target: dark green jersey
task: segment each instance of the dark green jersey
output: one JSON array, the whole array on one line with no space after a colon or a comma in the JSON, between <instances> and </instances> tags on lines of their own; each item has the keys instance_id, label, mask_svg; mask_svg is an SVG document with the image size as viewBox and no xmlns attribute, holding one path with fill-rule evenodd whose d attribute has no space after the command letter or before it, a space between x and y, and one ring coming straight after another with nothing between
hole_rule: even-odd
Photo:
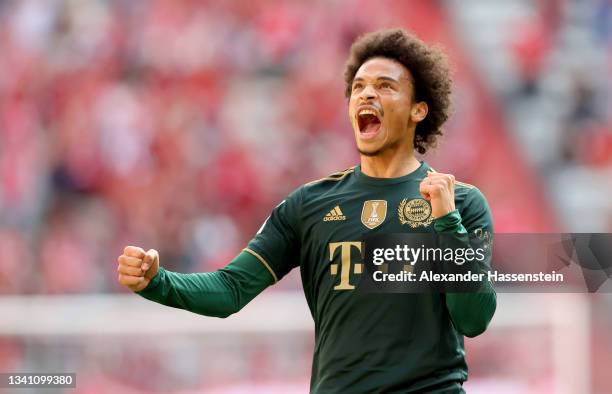
<instances>
[{"instance_id":1,"label":"dark green jersey","mask_svg":"<svg viewBox=\"0 0 612 394\"><path fill-rule=\"evenodd\" d=\"M431 168L424 162L416 171L403 177L387 179L369 177L362 173L359 166L304 185L293 192L275 209L246 249L263 263L277 282L294 267L300 267L304 292L315 323L315 345L311 385L311 391L317 393L421 392L468 379L464 354L463 335L457 328L447 305L448 294L374 294L355 291L363 274L362 241L366 235L411 232L434 232L434 221L431 216L431 205L419 194L419 184ZM457 182L455 190L456 207L462 224L468 232L481 231L492 232L492 219L485 199L477 188Z\"/></svg>"},{"instance_id":2,"label":"dark green jersey","mask_svg":"<svg viewBox=\"0 0 612 394\"><path fill-rule=\"evenodd\" d=\"M495 294L488 281L483 284L483 291L468 293L381 294L358 291L364 272L362 242L367 235L413 232L438 232L463 234L467 231L483 234L492 232L491 218L485 199L476 188L458 182L455 189L456 210L441 218L431 219L431 205L420 197L419 185L430 167L423 163L415 172L401 178L381 179L365 176L357 167L302 186L276 207L249 246L226 266L214 272L182 273L167 271L162 267L140 295L155 302L209 316L226 317L238 311L267 287L280 279L296 266L300 267L305 295L315 322L315 345L311 385L312 393L461 393L461 384L467 377L462 335L475 336L484 331L496 308Z\"/></svg>"}]
</instances>

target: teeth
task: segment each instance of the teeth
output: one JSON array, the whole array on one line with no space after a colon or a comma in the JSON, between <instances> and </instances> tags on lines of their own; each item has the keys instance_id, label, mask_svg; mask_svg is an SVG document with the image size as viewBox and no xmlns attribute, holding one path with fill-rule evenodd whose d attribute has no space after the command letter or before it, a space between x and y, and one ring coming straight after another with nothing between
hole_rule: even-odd
<instances>
[{"instance_id":1,"label":"teeth","mask_svg":"<svg viewBox=\"0 0 612 394\"><path fill-rule=\"evenodd\" d=\"M372 115L376 116L376 113L372 110L368 109L364 109L360 111L359 111L358 115L360 116L367 115Z\"/></svg>"}]
</instances>

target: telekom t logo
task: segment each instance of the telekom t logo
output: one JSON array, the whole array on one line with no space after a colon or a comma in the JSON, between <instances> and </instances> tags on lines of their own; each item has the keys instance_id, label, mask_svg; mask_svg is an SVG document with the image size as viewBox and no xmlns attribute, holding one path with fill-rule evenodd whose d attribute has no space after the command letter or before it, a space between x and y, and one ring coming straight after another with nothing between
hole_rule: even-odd
<instances>
[{"instance_id":1,"label":"telekom t logo","mask_svg":"<svg viewBox=\"0 0 612 394\"><path fill-rule=\"evenodd\" d=\"M340 283L334 286L334 290L352 290L356 287L350 283L350 275L352 266L354 274L362 274L363 270L363 263L352 263L350 258L351 256L351 249L355 247L361 256L362 252L362 242L334 242L329 244L330 261L334 262L334 257L336 250L340 249L340 269L338 269L339 264L335 263L331 264L330 269L333 276L338 275L338 271L340 271Z\"/></svg>"}]
</instances>

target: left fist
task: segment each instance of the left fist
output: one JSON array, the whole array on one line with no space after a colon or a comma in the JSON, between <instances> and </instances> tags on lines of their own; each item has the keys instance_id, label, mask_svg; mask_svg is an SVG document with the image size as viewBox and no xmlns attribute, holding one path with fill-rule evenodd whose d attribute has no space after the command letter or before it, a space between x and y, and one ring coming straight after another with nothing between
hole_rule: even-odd
<instances>
[{"instance_id":1,"label":"left fist","mask_svg":"<svg viewBox=\"0 0 612 394\"><path fill-rule=\"evenodd\" d=\"M455 210L454 189L455 178L453 175L434 172L428 172L427 176L421 181L419 190L424 199L430 201L432 208L432 215L434 219L441 217Z\"/></svg>"}]
</instances>

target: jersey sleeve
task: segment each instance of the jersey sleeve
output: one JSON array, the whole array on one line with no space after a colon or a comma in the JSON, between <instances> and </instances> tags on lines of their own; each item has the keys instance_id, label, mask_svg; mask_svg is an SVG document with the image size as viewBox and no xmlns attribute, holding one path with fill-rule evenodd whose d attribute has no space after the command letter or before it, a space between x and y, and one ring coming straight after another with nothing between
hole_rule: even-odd
<instances>
[{"instance_id":1,"label":"jersey sleeve","mask_svg":"<svg viewBox=\"0 0 612 394\"><path fill-rule=\"evenodd\" d=\"M191 273L187 274L168 271L161 267L156 275L145 289L136 293L147 299L168 306L185 310L207 316L211 316L224 318L240 310L267 287L273 283L273 279L267 269L254 257L250 253L242 252L225 267L213 272Z\"/></svg>"},{"instance_id":2,"label":"jersey sleeve","mask_svg":"<svg viewBox=\"0 0 612 394\"><path fill-rule=\"evenodd\" d=\"M481 247L485 252L485 259L481 262L467 263L461 267L467 271L485 273L490 267L492 251L492 244L493 222L488 204L483 194L477 188L473 188L468 191L461 209L444 217L436 225L436 231L453 233L457 234L456 238L447 236L442 239L452 242L454 247L462 246L476 249ZM480 282L480 287L477 292L449 293L445 294L447 310L457 331L463 335L470 337L477 336L486 330L496 310L496 293L488 279Z\"/></svg>"},{"instance_id":3,"label":"jersey sleeve","mask_svg":"<svg viewBox=\"0 0 612 394\"><path fill-rule=\"evenodd\" d=\"M253 255L268 269L276 282L283 277L295 267L299 265L300 253L300 231L301 190L297 189L278 205L273 209L271 214L266 220L255 236L244 250Z\"/></svg>"},{"instance_id":4,"label":"jersey sleeve","mask_svg":"<svg viewBox=\"0 0 612 394\"><path fill-rule=\"evenodd\" d=\"M462 203L453 211L444 216L434 219L434 229L439 236L437 240L439 246L443 248L454 248L463 249L470 248L475 250L480 249L484 250L484 259L478 262L474 261L471 265L480 272L484 272L490 269L492 250L493 224L492 216L487 202L483 194L476 188L471 188L466 193Z\"/></svg>"},{"instance_id":5,"label":"jersey sleeve","mask_svg":"<svg viewBox=\"0 0 612 394\"><path fill-rule=\"evenodd\" d=\"M468 233L483 232L493 233L493 221L489 206L484 196L480 190L476 188L472 188L468 193L466 197L466 201L461 212L462 223Z\"/></svg>"}]
</instances>

